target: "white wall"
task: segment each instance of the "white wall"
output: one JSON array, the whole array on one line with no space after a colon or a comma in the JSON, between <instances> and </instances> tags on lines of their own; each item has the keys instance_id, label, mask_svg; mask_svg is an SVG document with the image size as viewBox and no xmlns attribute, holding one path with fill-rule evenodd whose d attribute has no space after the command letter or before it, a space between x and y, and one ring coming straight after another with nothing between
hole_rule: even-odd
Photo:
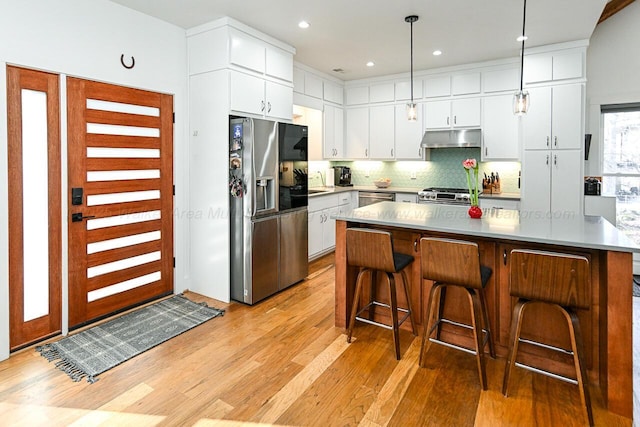
<instances>
[{"instance_id":1,"label":"white wall","mask_svg":"<svg viewBox=\"0 0 640 427\"><path fill-rule=\"evenodd\" d=\"M621 103L640 102L640 77L638 73L640 69L640 2L634 2L618 13L597 26L590 40L590 44L587 53L587 84L586 88L587 96L587 132L593 135L589 161L584 173L589 175L601 175L601 154L600 140L601 136L600 121L600 105Z\"/></svg>"},{"instance_id":2,"label":"white wall","mask_svg":"<svg viewBox=\"0 0 640 427\"><path fill-rule=\"evenodd\" d=\"M104 0L0 0L0 111L0 361L9 356L8 291L7 190L6 64L10 64L165 93L173 94L176 119L174 130L174 179L176 186L175 211L188 211L188 120L186 38L185 30ZM188 222L180 216L175 217L174 251L176 256L175 289L178 293L188 287ZM63 105L62 112L63 194L67 194L66 181L66 123ZM126 58L135 57L135 67L129 71L119 63L122 53ZM66 265L63 265L63 298L66 293ZM66 214L61 228L67 232ZM66 264L66 248L63 248L64 260ZM66 331L66 316L62 325ZM62 309L66 314L66 302Z\"/></svg>"}]
</instances>

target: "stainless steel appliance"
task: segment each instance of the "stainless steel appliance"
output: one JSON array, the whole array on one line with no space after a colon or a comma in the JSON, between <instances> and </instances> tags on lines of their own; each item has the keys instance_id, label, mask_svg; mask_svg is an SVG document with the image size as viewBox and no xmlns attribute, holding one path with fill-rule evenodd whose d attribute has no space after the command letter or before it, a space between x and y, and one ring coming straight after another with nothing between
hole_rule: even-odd
<instances>
[{"instance_id":1,"label":"stainless steel appliance","mask_svg":"<svg viewBox=\"0 0 640 427\"><path fill-rule=\"evenodd\" d=\"M470 205L470 195L468 189L454 188L444 188L430 187L418 192L418 203L420 204L435 203L440 204L463 205Z\"/></svg>"},{"instance_id":2,"label":"stainless steel appliance","mask_svg":"<svg viewBox=\"0 0 640 427\"><path fill-rule=\"evenodd\" d=\"M308 273L307 224L307 185L304 179L307 169L307 149L306 126L286 124L265 120L246 118L230 118L229 167L230 205L230 282L232 299L249 304L253 304L305 278ZM300 137L294 142L295 137L286 138L294 134Z\"/></svg>"},{"instance_id":3,"label":"stainless steel appliance","mask_svg":"<svg viewBox=\"0 0 640 427\"><path fill-rule=\"evenodd\" d=\"M590 177L585 179L584 188L584 194L587 195L601 195L601 183L599 179L594 177Z\"/></svg>"},{"instance_id":4,"label":"stainless steel appliance","mask_svg":"<svg viewBox=\"0 0 640 427\"><path fill-rule=\"evenodd\" d=\"M334 186L352 186L351 179L351 171L349 167L343 166L334 166Z\"/></svg>"},{"instance_id":5,"label":"stainless steel appliance","mask_svg":"<svg viewBox=\"0 0 640 427\"><path fill-rule=\"evenodd\" d=\"M482 133L480 129L456 129L452 130L440 130L436 131L428 130L425 133L421 142L421 148L439 148L472 147L481 147L482 139Z\"/></svg>"},{"instance_id":6,"label":"stainless steel appliance","mask_svg":"<svg viewBox=\"0 0 640 427\"><path fill-rule=\"evenodd\" d=\"M365 206L385 201L395 201L395 193L379 192L367 192L359 191L359 207Z\"/></svg>"}]
</instances>

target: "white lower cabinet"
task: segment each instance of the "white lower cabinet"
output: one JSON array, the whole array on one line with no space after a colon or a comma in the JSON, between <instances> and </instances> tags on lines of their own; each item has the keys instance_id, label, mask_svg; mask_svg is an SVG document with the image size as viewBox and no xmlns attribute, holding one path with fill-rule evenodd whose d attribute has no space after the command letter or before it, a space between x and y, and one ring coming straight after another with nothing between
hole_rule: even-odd
<instances>
[{"instance_id":1,"label":"white lower cabinet","mask_svg":"<svg viewBox=\"0 0 640 427\"><path fill-rule=\"evenodd\" d=\"M524 150L521 196L521 214L526 215L534 215L538 217L546 217L550 215L554 217L570 217L582 215L582 190L583 182L581 178L582 156L582 150Z\"/></svg>"},{"instance_id":2,"label":"white lower cabinet","mask_svg":"<svg viewBox=\"0 0 640 427\"><path fill-rule=\"evenodd\" d=\"M410 203L417 203L417 189L415 193L395 193L395 201L397 202Z\"/></svg>"},{"instance_id":3,"label":"white lower cabinet","mask_svg":"<svg viewBox=\"0 0 640 427\"><path fill-rule=\"evenodd\" d=\"M331 217L346 211L352 208L352 192L349 191L319 196L309 199L308 214L308 246L309 258L314 258L334 249L335 245L335 220Z\"/></svg>"},{"instance_id":4,"label":"white lower cabinet","mask_svg":"<svg viewBox=\"0 0 640 427\"><path fill-rule=\"evenodd\" d=\"M479 204L480 208L484 210L491 209L501 209L520 210L520 201L512 199L505 199L490 197L479 197Z\"/></svg>"}]
</instances>

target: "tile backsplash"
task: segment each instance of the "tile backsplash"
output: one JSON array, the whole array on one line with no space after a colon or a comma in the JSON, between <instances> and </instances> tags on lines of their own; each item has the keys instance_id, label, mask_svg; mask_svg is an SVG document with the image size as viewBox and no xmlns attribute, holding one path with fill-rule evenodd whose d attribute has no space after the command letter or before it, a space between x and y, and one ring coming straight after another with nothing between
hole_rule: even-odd
<instances>
[{"instance_id":1,"label":"tile backsplash","mask_svg":"<svg viewBox=\"0 0 640 427\"><path fill-rule=\"evenodd\" d=\"M441 149L431 149L430 161L372 161L368 160L331 162L327 161L309 161L309 186L314 187L323 186L326 181L326 170L333 166L349 166L352 171L352 184L357 185L373 185L373 181L382 178L391 178L391 187L404 187L420 189L428 187L448 187L463 188L467 187L466 175L461 162L468 158L480 159L480 148L443 148ZM496 172L500 175L502 192L519 193L518 182L518 174L520 170L520 162L481 162L479 166L480 179L486 173Z\"/></svg>"}]
</instances>

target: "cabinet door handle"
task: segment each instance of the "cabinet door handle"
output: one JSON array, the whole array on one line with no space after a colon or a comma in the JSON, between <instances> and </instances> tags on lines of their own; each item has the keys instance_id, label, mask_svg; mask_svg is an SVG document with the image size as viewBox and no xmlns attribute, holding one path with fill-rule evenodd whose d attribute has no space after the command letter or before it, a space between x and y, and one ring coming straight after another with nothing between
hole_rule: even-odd
<instances>
[{"instance_id":1,"label":"cabinet door handle","mask_svg":"<svg viewBox=\"0 0 640 427\"><path fill-rule=\"evenodd\" d=\"M418 157L422 157L422 148L419 148L418 153Z\"/></svg>"},{"instance_id":2,"label":"cabinet door handle","mask_svg":"<svg viewBox=\"0 0 640 427\"><path fill-rule=\"evenodd\" d=\"M457 116L454 115L454 125L457 124Z\"/></svg>"},{"instance_id":3,"label":"cabinet door handle","mask_svg":"<svg viewBox=\"0 0 640 427\"><path fill-rule=\"evenodd\" d=\"M394 155L394 151L395 150L391 149L391 157L395 156Z\"/></svg>"},{"instance_id":4,"label":"cabinet door handle","mask_svg":"<svg viewBox=\"0 0 640 427\"><path fill-rule=\"evenodd\" d=\"M447 117L447 125L451 124L450 123L450 119L451 118Z\"/></svg>"},{"instance_id":5,"label":"cabinet door handle","mask_svg":"<svg viewBox=\"0 0 640 427\"><path fill-rule=\"evenodd\" d=\"M365 149L365 157L368 157L368 149Z\"/></svg>"},{"instance_id":6,"label":"cabinet door handle","mask_svg":"<svg viewBox=\"0 0 640 427\"><path fill-rule=\"evenodd\" d=\"M264 111L265 109L265 102L263 101L261 101L261 111Z\"/></svg>"},{"instance_id":7,"label":"cabinet door handle","mask_svg":"<svg viewBox=\"0 0 640 427\"><path fill-rule=\"evenodd\" d=\"M554 165L557 165L557 155L554 155Z\"/></svg>"},{"instance_id":8,"label":"cabinet door handle","mask_svg":"<svg viewBox=\"0 0 640 427\"><path fill-rule=\"evenodd\" d=\"M557 141L557 136L554 136L554 146L556 147L558 146Z\"/></svg>"},{"instance_id":9,"label":"cabinet door handle","mask_svg":"<svg viewBox=\"0 0 640 427\"><path fill-rule=\"evenodd\" d=\"M267 112L270 112L271 110L271 103L269 102L267 103L268 107Z\"/></svg>"},{"instance_id":10,"label":"cabinet door handle","mask_svg":"<svg viewBox=\"0 0 640 427\"><path fill-rule=\"evenodd\" d=\"M546 165L549 165L549 155L546 155Z\"/></svg>"},{"instance_id":11,"label":"cabinet door handle","mask_svg":"<svg viewBox=\"0 0 640 427\"><path fill-rule=\"evenodd\" d=\"M550 138L548 135L546 138L546 146L549 147L550 143Z\"/></svg>"},{"instance_id":12,"label":"cabinet door handle","mask_svg":"<svg viewBox=\"0 0 640 427\"><path fill-rule=\"evenodd\" d=\"M418 239L415 239L414 242L414 252L416 252L417 254L418 250Z\"/></svg>"},{"instance_id":13,"label":"cabinet door handle","mask_svg":"<svg viewBox=\"0 0 640 427\"><path fill-rule=\"evenodd\" d=\"M489 148L485 147L485 156L489 155L488 154L488 149Z\"/></svg>"},{"instance_id":14,"label":"cabinet door handle","mask_svg":"<svg viewBox=\"0 0 640 427\"><path fill-rule=\"evenodd\" d=\"M507 263L507 252L506 248L503 252L503 263L506 267Z\"/></svg>"}]
</instances>

